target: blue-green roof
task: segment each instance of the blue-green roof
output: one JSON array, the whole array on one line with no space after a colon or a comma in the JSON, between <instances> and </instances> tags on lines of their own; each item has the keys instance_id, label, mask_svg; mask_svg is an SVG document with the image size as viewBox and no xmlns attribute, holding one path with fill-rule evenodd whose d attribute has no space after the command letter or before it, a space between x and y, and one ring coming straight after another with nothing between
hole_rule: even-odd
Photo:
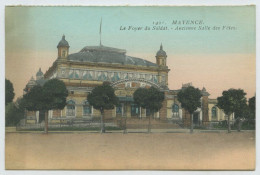
<instances>
[{"instance_id":1,"label":"blue-green roof","mask_svg":"<svg viewBox=\"0 0 260 175\"><path fill-rule=\"evenodd\" d=\"M103 45L99 46L87 46L83 48L80 52L71 54L68 56L68 60L73 61L91 62L98 63L110 63L126 65L148 66L150 66L157 67L158 65L149 61L139 58L125 55L126 51L122 49L118 49L110 47L102 46Z\"/></svg>"}]
</instances>

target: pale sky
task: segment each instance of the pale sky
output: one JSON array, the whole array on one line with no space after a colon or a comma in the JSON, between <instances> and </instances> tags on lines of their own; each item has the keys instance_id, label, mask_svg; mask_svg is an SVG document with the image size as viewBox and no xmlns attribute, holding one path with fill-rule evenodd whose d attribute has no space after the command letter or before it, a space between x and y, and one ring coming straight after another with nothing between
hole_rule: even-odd
<instances>
[{"instance_id":1,"label":"pale sky","mask_svg":"<svg viewBox=\"0 0 260 175\"><path fill-rule=\"evenodd\" d=\"M256 88L255 53L255 6L243 6L239 7L6 7L6 77L13 82L16 95L17 98L22 95L23 89L32 76L34 77L40 66L44 73L57 57L57 45L64 33L70 45L70 53L77 52L87 45L99 45L99 32L100 20L102 17L102 41L103 45L127 50L127 55L139 57L155 62L155 55L158 50L161 43L168 56L167 61L168 66L171 70L169 73L169 89L177 89L181 88L182 83L192 82L194 86L200 88L205 87L211 95L210 98L215 98L221 95L222 91L231 88L243 88L249 98L255 95ZM222 29L225 26L235 27L235 30L220 30L216 31L212 30L207 31L203 30L181 31L173 30L154 30L146 31L120 30L121 26L132 26L141 27L148 26L152 27L154 22L158 21L163 22L162 26L173 28L177 27L171 23L175 20L203 20L202 27L207 26L212 27L217 26ZM191 25L182 25L183 28Z\"/></svg>"}]
</instances>

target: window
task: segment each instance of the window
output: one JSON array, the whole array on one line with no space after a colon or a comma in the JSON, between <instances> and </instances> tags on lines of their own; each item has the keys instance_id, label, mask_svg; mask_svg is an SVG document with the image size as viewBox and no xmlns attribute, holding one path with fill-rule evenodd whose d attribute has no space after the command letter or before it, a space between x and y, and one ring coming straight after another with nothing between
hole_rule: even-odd
<instances>
[{"instance_id":1,"label":"window","mask_svg":"<svg viewBox=\"0 0 260 175\"><path fill-rule=\"evenodd\" d=\"M119 73L117 72L115 72L113 78L112 76L112 81L116 81L120 80Z\"/></svg>"},{"instance_id":2,"label":"window","mask_svg":"<svg viewBox=\"0 0 260 175\"><path fill-rule=\"evenodd\" d=\"M89 103L88 101L84 101L83 104L83 115L91 115L92 113L92 108Z\"/></svg>"},{"instance_id":3,"label":"window","mask_svg":"<svg viewBox=\"0 0 260 175\"><path fill-rule=\"evenodd\" d=\"M216 119L217 117L217 109L214 105L214 107L212 107L211 111L212 115L212 119Z\"/></svg>"},{"instance_id":4,"label":"window","mask_svg":"<svg viewBox=\"0 0 260 175\"><path fill-rule=\"evenodd\" d=\"M179 118L180 117L179 112L179 105L177 104L173 104L172 107L172 117L175 118Z\"/></svg>"},{"instance_id":5,"label":"window","mask_svg":"<svg viewBox=\"0 0 260 175\"><path fill-rule=\"evenodd\" d=\"M102 72L98 74L98 80L102 80L100 81L104 80L107 80L107 74L104 73L106 72Z\"/></svg>"},{"instance_id":6,"label":"window","mask_svg":"<svg viewBox=\"0 0 260 175\"><path fill-rule=\"evenodd\" d=\"M132 104L131 107L131 116L137 116L139 113L139 108L136 104Z\"/></svg>"},{"instance_id":7,"label":"window","mask_svg":"<svg viewBox=\"0 0 260 175\"><path fill-rule=\"evenodd\" d=\"M154 75L153 78L153 82L158 83L158 79L156 75Z\"/></svg>"},{"instance_id":8,"label":"window","mask_svg":"<svg viewBox=\"0 0 260 175\"><path fill-rule=\"evenodd\" d=\"M67 103L67 113L66 111L67 116L75 116L75 102L73 100L69 100Z\"/></svg>"},{"instance_id":9,"label":"window","mask_svg":"<svg viewBox=\"0 0 260 175\"><path fill-rule=\"evenodd\" d=\"M131 86L131 82L127 82L125 86L126 87L130 88Z\"/></svg>"},{"instance_id":10,"label":"window","mask_svg":"<svg viewBox=\"0 0 260 175\"><path fill-rule=\"evenodd\" d=\"M69 77L71 80L74 76L74 70L70 70L69 73Z\"/></svg>"},{"instance_id":11,"label":"window","mask_svg":"<svg viewBox=\"0 0 260 175\"><path fill-rule=\"evenodd\" d=\"M151 114L151 113L150 109L146 109L146 116L150 116Z\"/></svg>"},{"instance_id":12,"label":"window","mask_svg":"<svg viewBox=\"0 0 260 175\"><path fill-rule=\"evenodd\" d=\"M64 49L62 52L62 57L65 57L66 55L66 51Z\"/></svg>"},{"instance_id":13,"label":"window","mask_svg":"<svg viewBox=\"0 0 260 175\"><path fill-rule=\"evenodd\" d=\"M174 113L175 112L179 112L179 106L176 104L175 103L172 107L172 112Z\"/></svg>"},{"instance_id":14,"label":"window","mask_svg":"<svg viewBox=\"0 0 260 175\"><path fill-rule=\"evenodd\" d=\"M120 105L116 106L116 114L122 114L122 104L118 104Z\"/></svg>"}]
</instances>

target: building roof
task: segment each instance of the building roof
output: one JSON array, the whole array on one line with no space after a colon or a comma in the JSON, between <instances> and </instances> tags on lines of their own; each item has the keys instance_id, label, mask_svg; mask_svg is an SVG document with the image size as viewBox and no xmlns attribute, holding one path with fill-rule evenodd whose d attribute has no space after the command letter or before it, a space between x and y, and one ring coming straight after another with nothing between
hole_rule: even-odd
<instances>
[{"instance_id":1,"label":"building roof","mask_svg":"<svg viewBox=\"0 0 260 175\"><path fill-rule=\"evenodd\" d=\"M43 71L42 73L41 68L39 68L39 70L36 74L36 76L43 76Z\"/></svg>"},{"instance_id":2,"label":"building roof","mask_svg":"<svg viewBox=\"0 0 260 175\"><path fill-rule=\"evenodd\" d=\"M101 45L99 46L87 46L83 48L80 52L71 54L68 56L68 60L73 61L91 62L98 63L96 62L105 63L110 63L126 65L132 65L151 66L158 67L158 65L140 58L133 57L125 55L126 51L126 50L109 47Z\"/></svg>"},{"instance_id":3,"label":"building roof","mask_svg":"<svg viewBox=\"0 0 260 175\"><path fill-rule=\"evenodd\" d=\"M208 96L211 95L207 92L205 87L203 87L203 89L201 91L203 96Z\"/></svg>"},{"instance_id":4,"label":"building roof","mask_svg":"<svg viewBox=\"0 0 260 175\"><path fill-rule=\"evenodd\" d=\"M125 54L126 52L126 50L122 49L115 48L111 47L106 47L108 46L99 45L101 46L87 46L83 48L80 52L88 52L95 51L108 52L112 52Z\"/></svg>"},{"instance_id":5,"label":"building roof","mask_svg":"<svg viewBox=\"0 0 260 175\"><path fill-rule=\"evenodd\" d=\"M160 49L157 53L156 56L160 56L167 57L166 53L163 49L163 47L161 43Z\"/></svg>"},{"instance_id":6,"label":"building roof","mask_svg":"<svg viewBox=\"0 0 260 175\"><path fill-rule=\"evenodd\" d=\"M65 39L65 35L63 35L61 41L58 43L57 48L60 47L70 47L68 43Z\"/></svg>"}]
</instances>

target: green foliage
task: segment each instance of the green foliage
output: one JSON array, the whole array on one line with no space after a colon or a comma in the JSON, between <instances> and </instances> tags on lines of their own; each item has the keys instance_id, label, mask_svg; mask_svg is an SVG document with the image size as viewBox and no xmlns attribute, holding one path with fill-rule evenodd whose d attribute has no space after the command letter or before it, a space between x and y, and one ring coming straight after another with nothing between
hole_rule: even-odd
<instances>
[{"instance_id":1,"label":"green foliage","mask_svg":"<svg viewBox=\"0 0 260 175\"><path fill-rule=\"evenodd\" d=\"M45 104L47 104L47 108L48 110L53 109L63 109L66 105L66 99L68 95L68 92L64 83L63 82L63 81L56 79L51 79L44 84L43 89L43 93L45 97Z\"/></svg>"},{"instance_id":2,"label":"green foliage","mask_svg":"<svg viewBox=\"0 0 260 175\"><path fill-rule=\"evenodd\" d=\"M147 107L146 104L147 99L146 101L146 99L148 95L148 89L144 88L138 88L134 93L133 95L134 101L138 106L145 108Z\"/></svg>"},{"instance_id":3,"label":"green foliage","mask_svg":"<svg viewBox=\"0 0 260 175\"><path fill-rule=\"evenodd\" d=\"M17 105L19 104L16 103L8 103L5 107L5 125L8 126L16 126L19 122L24 116L24 109Z\"/></svg>"},{"instance_id":4,"label":"green foliage","mask_svg":"<svg viewBox=\"0 0 260 175\"><path fill-rule=\"evenodd\" d=\"M103 85L95 87L92 91L92 92L88 94L87 99L90 105L91 105L96 109L102 111L105 109L113 109L116 104L117 106L119 101L114 92L114 90L108 83L104 83Z\"/></svg>"},{"instance_id":5,"label":"green foliage","mask_svg":"<svg viewBox=\"0 0 260 175\"><path fill-rule=\"evenodd\" d=\"M68 94L65 84L60 80L56 79L51 79L45 83L43 87L39 86L40 85L35 86L26 94L23 97L22 103L25 108L30 111L37 111L57 109L62 109L65 107L66 103L66 98Z\"/></svg>"},{"instance_id":6,"label":"green foliage","mask_svg":"<svg viewBox=\"0 0 260 175\"><path fill-rule=\"evenodd\" d=\"M201 106L200 98L202 97L201 91L197 88L192 87L194 86L190 86L186 88L184 88L179 92L178 92L177 96L178 100L181 104L182 108L183 108L189 112L191 114L195 111L196 111L197 108Z\"/></svg>"},{"instance_id":7,"label":"green foliage","mask_svg":"<svg viewBox=\"0 0 260 175\"><path fill-rule=\"evenodd\" d=\"M163 100L165 99L164 93L153 87L152 87L148 89L146 101L146 108L149 109L154 112L158 112L161 109Z\"/></svg>"},{"instance_id":8,"label":"green foliage","mask_svg":"<svg viewBox=\"0 0 260 175\"><path fill-rule=\"evenodd\" d=\"M250 118L254 118L255 119L256 106L255 101L255 96L249 99L249 104Z\"/></svg>"},{"instance_id":9,"label":"green foliage","mask_svg":"<svg viewBox=\"0 0 260 175\"><path fill-rule=\"evenodd\" d=\"M28 93L23 96L22 102L25 108L30 111L47 110L47 107L45 107L49 104L45 105L45 97L43 93L43 87L42 87L38 85L31 88L31 89Z\"/></svg>"},{"instance_id":10,"label":"green foliage","mask_svg":"<svg viewBox=\"0 0 260 175\"><path fill-rule=\"evenodd\" d=\"M224 110L225 114L229 115L233 113L235 113L235 116L236 118L245 117L248 111L248 107L246 103L246 96L245 98L246 93L241 89L230 89L226 91L223 91L222 96L217 98L217 105L219 108Z\"/></svg>"},{"instance_id":11,"label":"green foliage","mask_svg":"<svg viewBox=\"0 0 260 175\"><path fill-rule=\"evenodd\" d=\"M6 105L11 102L12 102L15 95L13 85L10 80L5 79L5 103Z\"/></svg>"},{"instance_id":12,"label":"green foliage","mask_svg":"<svg viewBox=\"0 0 260 175\"><path fill-rule=\"evenodd\" d=\"M163 92L160 91L154 87L152 87L147 89L145 88L139 88L135 91L133 95L135 103L140 106L144 108L149 109L153 112L158 112L162 106L162 103L165 97Z\"/></svg>"}]
</instances>

